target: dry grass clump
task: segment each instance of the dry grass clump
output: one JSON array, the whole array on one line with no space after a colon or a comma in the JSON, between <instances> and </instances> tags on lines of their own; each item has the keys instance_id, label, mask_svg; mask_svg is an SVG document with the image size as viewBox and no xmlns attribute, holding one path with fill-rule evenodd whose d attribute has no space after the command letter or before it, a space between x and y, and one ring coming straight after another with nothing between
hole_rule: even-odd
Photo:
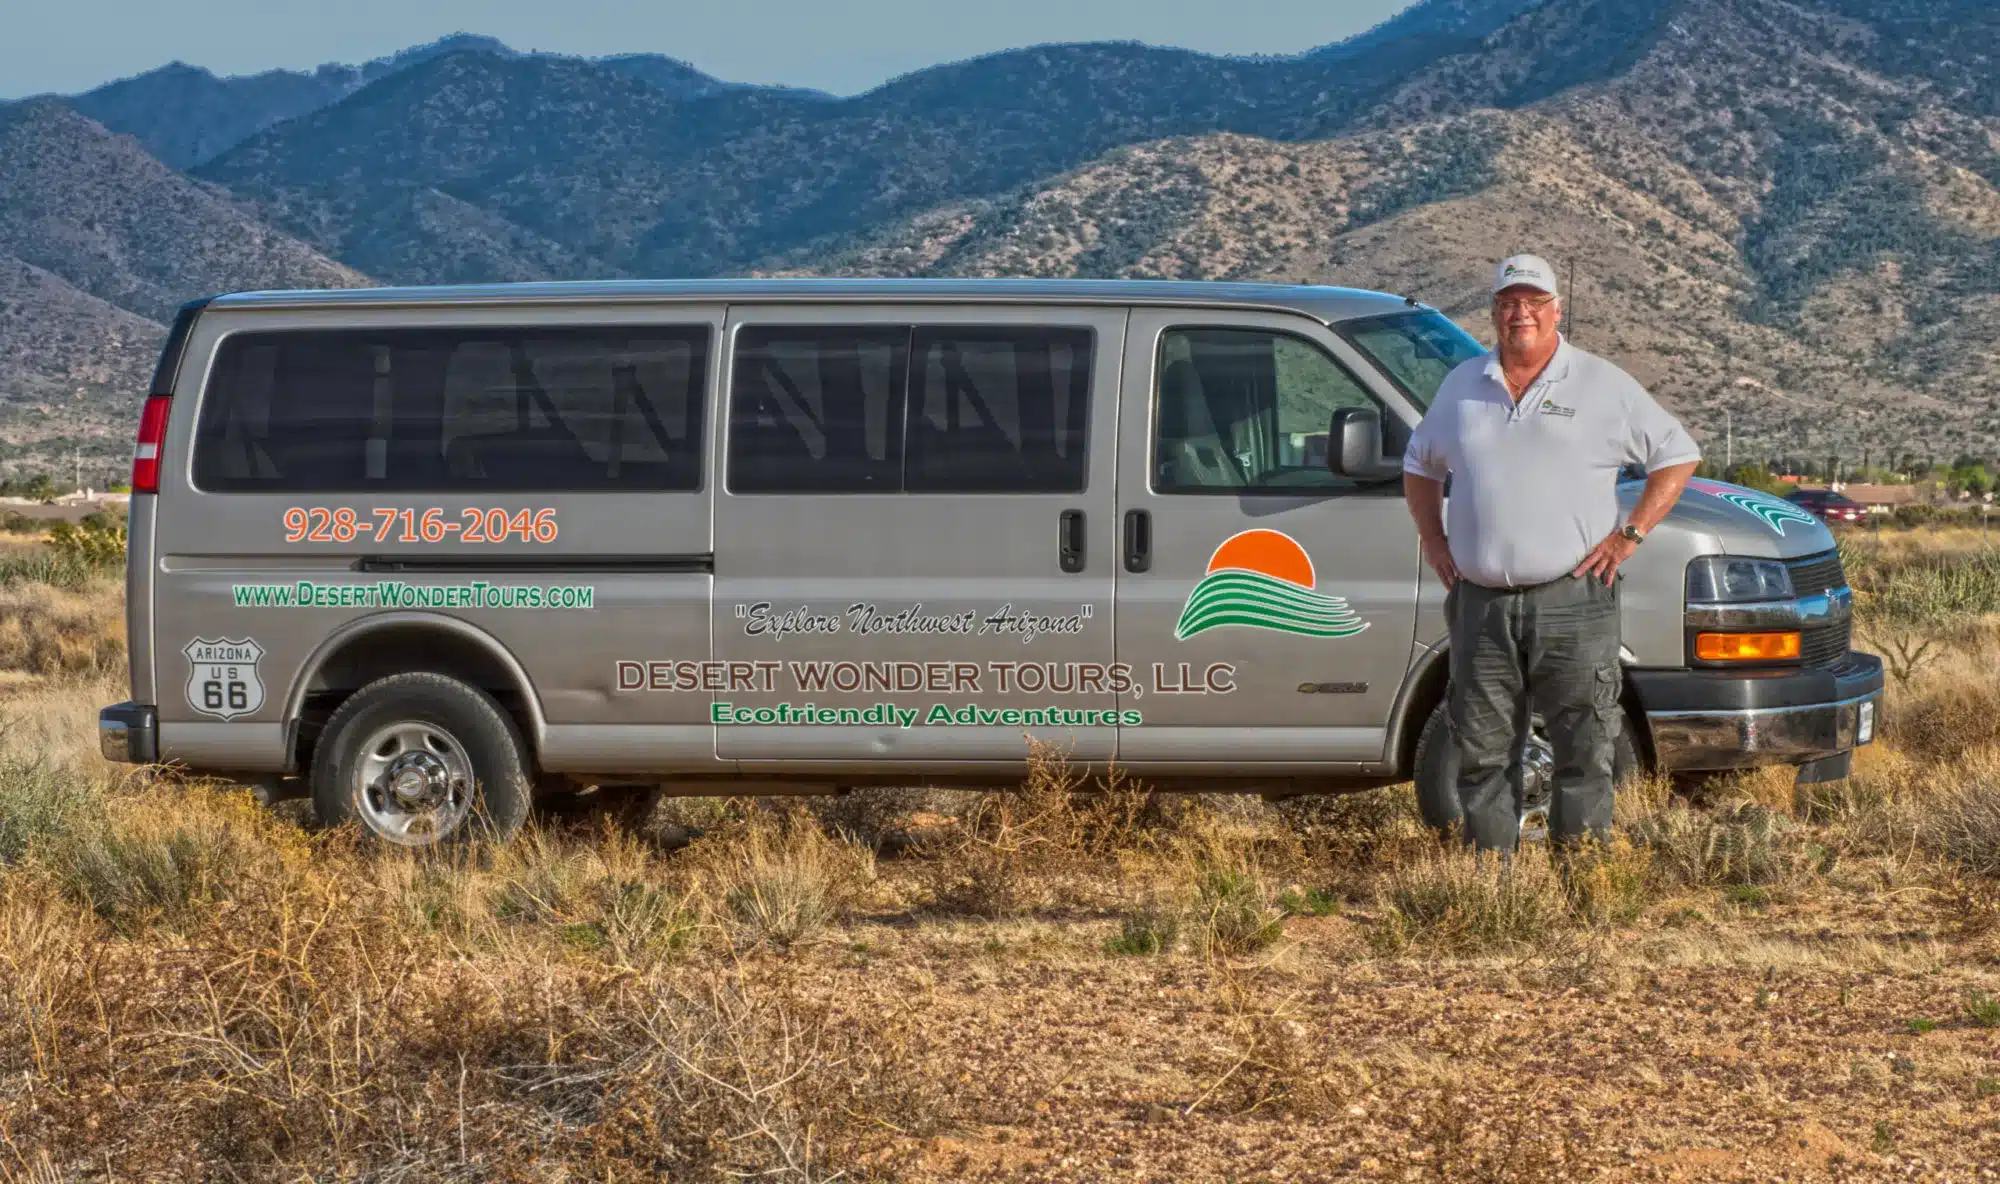
<instances>
[{"instance_id":1,"label":"dry grass clump","mask_svg":"<svg viewBox=\"0 0 2000 1184\"><path fill-rule=\"evenodd\" d=\"M1348 794L1299 796L1276 803L1277 814L1311 860L1334 871L1340 878L1353 881L1377 867L1395 863L1428 850L1436 844L1436 837L1423 822L1414 795L1407 786L1395 786ZM1356 895L1361 893L1360 882L1347 885Z\"/></svg>"},{"instance_id":2,"label":"dry grass clump","mask_svg":"<svg viewBox=\"0 0 2000 1184\"><path fill-rule=\"evenodd\" d=\"M1210 866L1202 868L1195 882L1189 915L1198 950L1207 957L1233 957L1255 952L1276 943L1282 935L1286 913L1277 904L1277 894L1268 881L1253 868L1238 866Z\"/></svg>"},{"instance_id":3,"label":"dry grass clump","mask_svg":"<svg viewBox=\"0 0 2000 1184\"><path fill-rule=\"evenodd\" d=\"M1382 877L1381 894L1385 915L1371 932L1371 940L1382 952L1397 952L1415 944L1459 953L1535 946L1570 924L1570 911L1562 884L1548 858L1542 851L1526 850L1509 860L1463 848L1437 848L1392 867Z\"/></svg>"},{"instance_id":4,"label":"dry grass clump","mask_svg":"<svg viewBox=\"0 0 2000 1184\"><path fill-rule=\"evenodd\" d=\"M1093 900L1101 891L1104 872L1113 866L1118 852L1133 850L1139 840L1149 796L1117 774L1086 792L1085 776L1070 767L1062 753L1037 743L1031 749L1029 774L1019 792L982 794L956 824L920 846L924 877L938 908L992 917L1012 917Z\"/></svg>"},{"instance_id":5,"label":"dry grass clump","mask_svg":"<svg viewBox=\"0 0 2000 1184\"><path fill-rule=\"evenodd\" d=\"M1290 999L1270 1001L1257 991L1253 983L1226 973L1221 988L1221 1010L1226 1018L1227 1054L1221 1057L1199 1056L1193 1068L1209 1082L1185 1109L1186 1115L1205 1109L1236 1116L1260 1113L1308 1119L1329 1117L1366 1080L1354 1082L1355 1071L1344 1051L1304 1023Z\"/></svg>"},{"instance_id":6,"label":"dry grass clump","mask_svg":"<svg viewBox=\"0 0 2000 1184\"><path fill-rule=\"evenodd\" d=\"M123 587L115 580L99 576L71 589L38 582L0 582L0 669L39 675L86 674L123 670L125 659Z\"/></svg>"},{"instance_id":7,"label":"dry grass clump","mask_svg":"<svg viewBox=\"0 0 2000 1184\"><path fill-rule=\"evenodd\" d=\"M810 998L789 982L759 983L740 975L707 977L697 985L662 987L639 1003L622 1042L636 1050L613 1069L613 1087L592 1130L590 1164L630 1178L764 1178L811 1181L836 1178L835 1164L856 1164L887 1136L931 1133L951 1106L946 1091L921 1072L922 1050L911 1045L906 1025L840 1014L828 1003Z\"/></svg>"},{"instance_id":8,"label":"dry grass clump","mask_svg":"<svg viewBox=\"0 0 2000 1184\"><path fill-rule=\"evenodd\" d=\"M110 798L101 808L81 807L40 834L28 849L37 865L68 898L125 932L157 925L176 930L261 878L283 874L277 869L300 848L301 840L258 807L246 792L198 784L163 786L150 791ZM84 795L92 795L92 786L77 786Z\"/></svg>"},{"instance_id":9,"label":"dry grass clump","mask_svg":"<svg viewBox=\"0 0 2000 1184\"><path fill-rule=\"evenodd\" d=\"M2000 777L1989 767L1934 796L1926 805L1917 827L1924 842L1931 851L1973 875L2000 877Z\"/></svg>"},{"instance_id":10,"label":"dry grass clump","mask_svg":"<svg viewBox=\"0 0 2000 1184\"><path fill-rule=\"evenodd\" d=\"M1935 762L1955 762L1970 751L2000 743L2000 685L1996 685L1983 651L1972 651L1941 660L1933 671L1897 696L1885 718L1884 737L1913 758Z\"/></svg>"},{"instance_id":11,"label":"dry grass clump","mask_svg":"<svg viewBox=\"0 0 2000 1184\"><path fill-rule=\"evenodd\" d=\"M809 938L842 919L861 901L876 876L873 851L844 837L828 835L802 807L779 817L760 811L697 841L687 855L691 876L722 919L750 942L766 942L782 947Z\"/></svg>"},{"instance_id":12,"label":"dry grass clump","mask_svg":"<svg viewBox=\"0 0 2000 1184\"><path fill-rule=\"evenodd\" d=\"M25 756L10 747L0 749L0 865L17 863L34 847L71 831L100 828L103 823L103 799L97 788L71 769L56 764L44 756Z\"/></svg>"}]
</instances>

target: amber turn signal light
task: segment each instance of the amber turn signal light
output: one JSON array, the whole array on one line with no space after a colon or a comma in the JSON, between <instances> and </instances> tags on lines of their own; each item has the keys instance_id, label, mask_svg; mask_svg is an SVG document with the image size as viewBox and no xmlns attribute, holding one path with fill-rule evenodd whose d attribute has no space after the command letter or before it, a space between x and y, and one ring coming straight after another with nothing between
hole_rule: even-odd
<instances>
[{"instance_id":1,"label":"amber turn signal light","mask_svg":"<svg viewBox=\"0 0 2000 1184\"><path fill-rule=\"evenodd\" d=\"M1713 662L1755 662L1797 659L1800 655L1800 634L1796 632L1761 632L1757 633L1701 633L1696 636L1695 653L1698 660Z\"/></svg>"}]
</instances>

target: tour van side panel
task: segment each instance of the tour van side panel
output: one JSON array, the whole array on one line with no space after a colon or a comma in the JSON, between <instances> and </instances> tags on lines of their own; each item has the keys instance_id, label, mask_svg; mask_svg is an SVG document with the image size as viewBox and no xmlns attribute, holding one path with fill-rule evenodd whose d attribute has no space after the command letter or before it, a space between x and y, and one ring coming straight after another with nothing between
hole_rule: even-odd
<instances>
[{"instance_id":1,"label":"tour van side panel","mask_svg":"<svg viewBox=\"0 0 2000 1184\"><path fill-rule=\"evenodd\" d=\"M184 383L170 415L155 534L153 647L162 758L213 769L272 770L287 766L289 724L367 679L406 669L472 670L515 712L548 770L669 771L714 767L713 729L703 703L617 694L617 664L658 644L706 656L713 547L708 456L721 305L232 308L220 301L205 314L189 355L207 360L205 381Z\"/></svg>"},{"instance_id":2,"label":"tour van side panel","mask_svg":"<svg viewBox=\"0 0 2000 1184\"><path fill-rule=\"evenodd\" d=\"M1132 702L1143 710L1143 725L1120 729L1118 759L1132 768L1203 766L1230 771L1337 768L1367 773L1384 767L1387 724L1411 664L1421 561L1398 479L1363 484L1326 471L1328 423L1337 407L1375 408L1382 416L1390 449L1399 449L1416 417L1325 327L1305 318L1250 310L1135 310L1128 334L1118 493L1125 552L1118 576L1117 661L1141 673Z\"/></svg>"},{"instance_id":3,"label":"tour van side panel","mask_svg":"<svg viewBox=\"0 0 2000 1184\"><path fill-rule=\"evenodd\" d=\"M732 681L716 698L718 752L748 773L846 769L919 760L968 768L1019 769L1032 736L1087 762L1111 757L1118 727L1112 610L1117 541L1112 517L1118 384L1126 311L1121 307L993 304L733 305L724 471L717 494L715 656ZM670 673L658 695L683 695Z\"/></svg>"}]
</instances>

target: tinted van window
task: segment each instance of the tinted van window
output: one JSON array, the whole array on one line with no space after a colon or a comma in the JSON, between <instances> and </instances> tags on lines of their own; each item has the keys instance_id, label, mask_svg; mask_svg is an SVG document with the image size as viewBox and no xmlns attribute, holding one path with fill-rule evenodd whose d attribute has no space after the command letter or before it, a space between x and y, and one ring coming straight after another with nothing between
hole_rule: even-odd
<instances>
[{"instance_id":1,"label":"tinted van window","mask_svg":"<svg viewBox=\"0 0 2000 1184\"><path fill-rule=\"evenodd\" d=\"M1092 336L1089 330L917 328L913 348L905 488L914 492L1072 492L1084 489Z\"/></svg>"},{"instance_id":2,"label":"tinted van window","mask_svg":"<svg viewBox=\"0 0 2000 1184\"><path fill-rule=\"evenodd\" d=\"M791 327L746 327L737 334L730 412L728 485L733 492L894 492L900 487L908 328L795 326Z\"/></svg>"},{"instance_id":3,"label":"tinted van window","mask_svg":"<svg viewBox=\"0 0 2000 1184\"><path fill-rule=\"evenodd\" d=\"M234 334L225 340L202 404L194 455L194 483L210 491L498 491L693 490L701 485L702 422L709 334L705 326L631 328L290 331Z\"/></svg>"},{"instance_id":4,"label":"tinted van window","mask_svg":"<svg viewBox=\"0 0 2000 1184\"><path fill-rule=\"evenodd\" d=\"M1174 329L1161 336L1154 448L1154 488L1163 493L1311 492L1354 488L1354 482L1329 472L1326 461L1332 415L1337 409L1381 407L1346 369L1311 342L1282 333L1249 329ZM1399 421L1384 415L1385 449L1393 456L1407 445L1407 431Z\"/></svg>"}]
</instances>

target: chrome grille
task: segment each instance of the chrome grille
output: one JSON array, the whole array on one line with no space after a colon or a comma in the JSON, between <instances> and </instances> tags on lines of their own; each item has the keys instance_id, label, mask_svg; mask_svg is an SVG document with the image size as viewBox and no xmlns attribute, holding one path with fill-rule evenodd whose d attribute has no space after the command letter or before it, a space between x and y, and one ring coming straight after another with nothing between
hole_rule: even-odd
<instances>
[{"instance_id":1,"label":"chrome grille","mask_svg":"<svg viewBox=\"0 0 2000 1184\"><path fill-rule=\"evenodd\" d=\"M1801 663L1808 667L1825 667L1837 664L1846 654L1850 647L1851 623L1844 621L1837 624L1803 630L1801 637Z\"/></svg>"},{"instance_id":2,"label":"chrome grille","mask_svg":"<svg viewBox=\"0 0 2000 1184\"><path fill-rule=\"evenodd\" d=\"M1844 569L1837 549L1786 561L1795 595L1802 597L1819 595L1827 590L1846 586ZM1825 667L1835 665L1843 659L1851 645L1851 621L1843 621L1806 629L1801 633L1801 663L1807 667Z\"/></svg>"},{"instance_id":3,"label":"chrome grille","mask_svg":"<svg viewBox=\"0 0 2000 1184\"><path fill-rule=\"evenodd\" d=\"M1843 566L1837 549L1785 561L1795 594L1802 597L1820 594L1828 589L1846 586Z\"/></svg>"}]
</instances>

